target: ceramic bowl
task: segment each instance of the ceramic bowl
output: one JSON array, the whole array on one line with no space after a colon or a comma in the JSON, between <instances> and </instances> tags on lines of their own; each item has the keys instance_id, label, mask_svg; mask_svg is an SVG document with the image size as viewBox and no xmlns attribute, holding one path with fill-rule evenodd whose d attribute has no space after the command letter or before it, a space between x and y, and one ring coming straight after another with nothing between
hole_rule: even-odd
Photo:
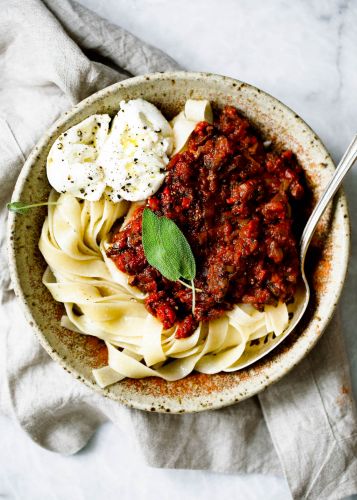
<instances>
[{"instance_id":1,"label":"ceramic bowl","mask_svg":"<svg viewBox=\"0 0 357 500\"><path fill-rule=\"evenodd\" d=\"M194 373L176 382L167 382L158 378L126 379L105 389L96 386L91 369L106 364L106 350L100 340L68 331L60 326L60 318L63 312L62 305L55 302L42 283L42 276L46 266L38 248L40 232L46 213L46 208L31 211L25 216L9 213L9 248L11 272L14 288L30 326L40 342L52 358L83 383L111 399L138 409L178 413L198 411L226 406L250 397L280 379L306 355L321 336L332 315L343 285L348 261L349 243L349 223L345 196L339 193L329 214L321 223L315 243L319 250L311 256L312 269L309 277L313 293L309 308L300 324L287 339L268 355L248 368L232 373L209 375ZM178 112L187 98L208 99L218 108L226 104L234 105L258 127L265 140L273 140L277 148L292 149L305 171L307 180L315 199L319 197L334 171L334 165L329 154L317 136L297 114L273 97L251 85L223 76L201 73L172 72L147 75L129 79L106 88L81 102L65 114L49 129L29 156L19 176L13 195L13 201L34 201L47 200L50 189L46 176L45 165L50 147L59 134L94 113L107 113L114 115L122 99L144 98L155 104L169 118Z\"/></svg>"}]
</instances>

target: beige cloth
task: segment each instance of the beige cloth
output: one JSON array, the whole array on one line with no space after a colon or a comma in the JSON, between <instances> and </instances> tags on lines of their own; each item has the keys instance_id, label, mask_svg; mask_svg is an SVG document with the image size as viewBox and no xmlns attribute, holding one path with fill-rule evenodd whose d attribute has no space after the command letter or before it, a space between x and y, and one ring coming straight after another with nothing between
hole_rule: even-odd
<instances>
[{"instance_id":1,"label":"beige cloth","mask_svg":"<svg viewBox=\"0 0 357 500\"><path fill-rule=\"evenodd\" d=\"M22 316L11 290L6 260L5 237L6 202L9 198L15 181L24 159L43 132L65 109L99 89L133 74L174 69L178 66L168 57L80 6L67 0L0 0L0 200L0 276L1 292L0 325L1 410L17 421L28 435L41 446L65 454L75 453L84 446L99 424L109 419L128 433L138 442L149 465L157 467L208 469L216 471L285 474L294 498L335 499L357 492L357 429L345 353L338 321L336 317L320 343L303 362L281 381L258 396L226 409L193 415L175 415L154 414L131 410L96 394L74 379L53 362L37 342Z\"/></svg>"}]
</instances>

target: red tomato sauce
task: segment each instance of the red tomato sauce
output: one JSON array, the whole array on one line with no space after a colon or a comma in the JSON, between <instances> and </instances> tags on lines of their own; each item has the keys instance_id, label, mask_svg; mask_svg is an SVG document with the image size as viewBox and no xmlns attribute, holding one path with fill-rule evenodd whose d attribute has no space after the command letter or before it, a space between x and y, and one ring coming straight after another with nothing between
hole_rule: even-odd
<instances>
[{"instance_id":1,"label":"red tomato sauce","mask_svg":"<svg viewBox=\"0 0 357 500\"><path fill-rule=\"evenodd\" d=\"M196 292L196 309L192 315L192 291L177 282L169 281L148 263L144 254L141 238L143 208L137 209L130 223L121 231L114 232L108 254L119 269L129 275L129 283L148 294L145 303L146 309L163 323L165 329L177 324L176 338L191 336L200 321L207 321L219 317L238 303L249 303L261 311L265 304L275 304L279 301L287 302L293 299L300 274L296 225L295 221L303 210L305 194L303 172L291 151L275 152L265 148L262 140L246 118L242 117L234 107L228 106L217 115L213 125L203 122L198 124L189 139L186 150L173 156L167 167L168 173L160 190L147 201L147 206L157 214L174 220L188 239L195 257L197 270L195 286L203 292Z\"/></svg>"}]
</instances>

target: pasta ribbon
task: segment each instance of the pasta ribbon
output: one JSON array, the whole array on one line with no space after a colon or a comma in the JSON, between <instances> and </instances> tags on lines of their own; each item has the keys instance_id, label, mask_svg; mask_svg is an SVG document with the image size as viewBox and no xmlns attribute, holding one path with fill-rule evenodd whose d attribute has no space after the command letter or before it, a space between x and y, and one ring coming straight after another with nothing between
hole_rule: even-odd
<instances>
[{"instance_id":1,"label":"pasta ribbon","mask_svg":"<svg viewBox=\"0 0 357 500\"><path fill-rule=\"evenodd\" d=\"M207 100L196 100L190 99L186 101L184 110L177 115L171 122L174 136L174 154L175 154L183 149L189 137L198 123L202 121L206 121L213 124L213 114L210 102Z\"/></svg>"}]
</instances>

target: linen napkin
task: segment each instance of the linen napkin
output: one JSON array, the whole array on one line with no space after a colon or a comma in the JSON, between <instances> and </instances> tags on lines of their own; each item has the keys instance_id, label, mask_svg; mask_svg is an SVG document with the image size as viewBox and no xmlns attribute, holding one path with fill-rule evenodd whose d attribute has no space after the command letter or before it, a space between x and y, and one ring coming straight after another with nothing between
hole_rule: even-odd
<instances>
[{"instance_id":1,"label":"linen napkin","mask_svg":"<svg viewBox=\"0 0 357 500\"><path fill-rule=\"evenodd\" d=\"M154 414L128 409L93 392L57 366L38 343L24 319L12 292L8 271L5 243L6 203L9 199L17 176L26 156L44 131L63 111L90 94L110 84L136 74L177 69L176 63L164 54L70 0L0 0L0 186L0 322L1 326L0 407L9 417L16 420L31 439L47 449L65 454L75 453L83 447L99 425L109 419L124 430L139 446L148 464L155 467L202 469L224 472L285 474L294 498L337 499L357 492L357 424L338 314L318 345L305 360L281 381L257 396L225 409L189 415Z\"/></svg>"}]
</instances>

